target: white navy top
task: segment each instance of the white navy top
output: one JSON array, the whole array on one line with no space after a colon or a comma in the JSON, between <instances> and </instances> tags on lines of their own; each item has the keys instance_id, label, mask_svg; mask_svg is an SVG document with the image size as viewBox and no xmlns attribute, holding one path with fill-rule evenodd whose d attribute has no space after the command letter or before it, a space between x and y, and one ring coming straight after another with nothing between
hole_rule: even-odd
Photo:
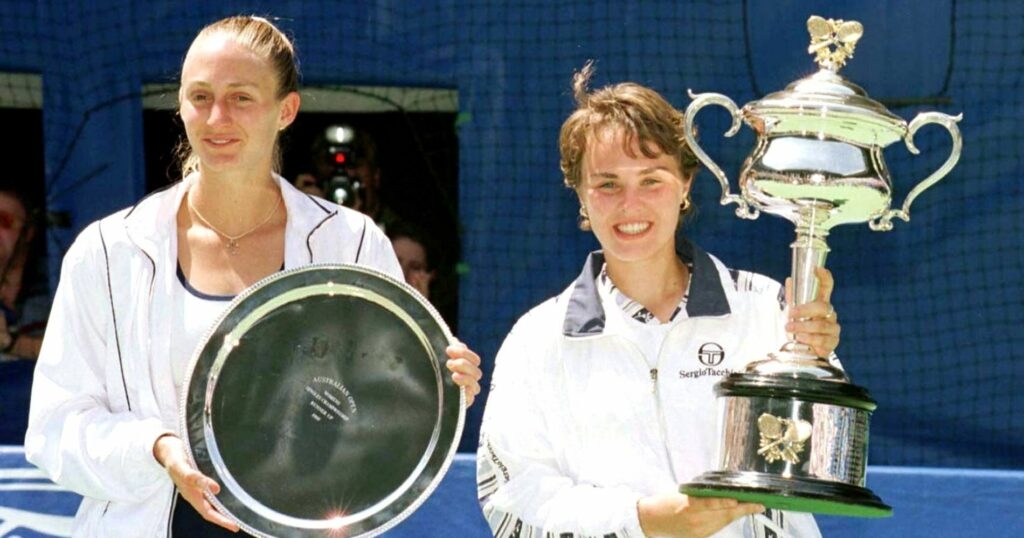
<instances>
[{"instance_id":1,"label":"white navy top","mask_svg":"<svg viewBox=\"0 0 1024 538\"><path fill-rule=\"evenodd\" d=\"M611 280L607 273L606 263L597 278L597 290L604 302L618 305L618 311L607 312L609 316L622 317L623 335L639 348L647 362L649 369L654 370L658 368L657 360L660 355L660 350L670 330L688 317L686 306L689 294L689 280L678 305L669 320L664 323L660 322L654 314L641 304L623 293Z\"/></svg>"},{"instance_id":2,"label":"white navy top","mask_svg":"<svg viewBox=\"0 0 1024 538\"><path fill-rule=\"evenodd\" d=\"M167 372L173 381L175 393L180 395L185 382L185 376L198 346L225 310L234 296L223 296L206 294L192 286L187 280L179 263L177 270L178 282L172 292L172 303L176 315L170 317L172 334L170 359Z\"/></svg>"}]
</instances>

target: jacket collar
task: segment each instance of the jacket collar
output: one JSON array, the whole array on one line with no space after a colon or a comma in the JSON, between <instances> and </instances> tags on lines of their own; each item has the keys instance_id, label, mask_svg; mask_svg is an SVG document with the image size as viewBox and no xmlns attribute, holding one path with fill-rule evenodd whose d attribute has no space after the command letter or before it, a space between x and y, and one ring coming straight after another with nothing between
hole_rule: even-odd
<instances>
[{"instance_id":1,"label":"jacket collar","mask_svg":"<svg viewBox=\"0 0 1024 538\"><path fill-rule=\"evenodd\" d=\"M686 306L688 317L717 316L727 315L731 312L717 267L711 256L681 235L677 236L676 251L679 258L693 266L689 296ZM593 251L588 257L581 273L570 288L566 314L563 326L563 335L568 336L593 336L603 333L606 323L606 316L598 292L596 280L604 263L603 251Z\"/></svg>"},{"instance_id":2,"label":"jacket collar","mask_svg":"<svg viewBox=\"0 0 1024 538\"><path fill-rule=\"evenodd\" d=\"M161 245L166 245L175 229L176 217L184 196L199 176L190 174L181 181L150 194L138 202L124 214L125 230L133 242L155 259ZM288 215L287 236L306 238L301 242L286 242L286 262L289 266L295 263L309 263L310 252L307 244L312 234L328 219L337 215L337 208L326 202L301 192L279 175L275 174Z\"/></svg>"},{"instance_id":3,"label":"jacket collar","mask_svg":"<svg viewBox=\"0 0 1024 538\"><path fill-rule=\"evenodd\" d=\"M176 215L185 194L195 178L193 174L180 181L149 194L127 210L123 217L123 224L128 238L140 248L152 259L157 259L161 244L165 244L175 230Z\"/></svg>"}]
</instances>

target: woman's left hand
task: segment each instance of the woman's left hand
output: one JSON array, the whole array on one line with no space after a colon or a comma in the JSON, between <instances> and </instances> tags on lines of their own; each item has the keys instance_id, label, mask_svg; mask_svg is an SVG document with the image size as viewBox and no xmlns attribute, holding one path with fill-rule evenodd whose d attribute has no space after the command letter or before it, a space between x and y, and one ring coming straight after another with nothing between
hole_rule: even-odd
<instances>
[{"instance_id":1,"label":"woman's left hand","mask_svg":"<svg viewBox=\"0 0 1024 538\"><path fill-rule=\"evenodd\" d=\"M446 348L446 352L449 358L445 365L451 371L454 382L465 389L467 407L470 406L481 389L479 382L482 377L482 372L480 368L481 360L479 356L460 341L457 340Z\"/></svg>"},{"instance_id":2,"label":"woman's left hand","mask_svg":"<svg viewBox=\"0 0 1024 538\"><path fill-rule=\"evenodd\" d=\"M838 346L841 329L835 310L830 302L830 298L834 287L834 280L829 270L819 267L815 270L819 283L818 298L812 302L790 307L789 312L789 320L786 326L786 331L794 336L797 342L809 345L817 356L828 358ZM789 287L787 280L787 292Z\"/></svg>"}]
</instances>

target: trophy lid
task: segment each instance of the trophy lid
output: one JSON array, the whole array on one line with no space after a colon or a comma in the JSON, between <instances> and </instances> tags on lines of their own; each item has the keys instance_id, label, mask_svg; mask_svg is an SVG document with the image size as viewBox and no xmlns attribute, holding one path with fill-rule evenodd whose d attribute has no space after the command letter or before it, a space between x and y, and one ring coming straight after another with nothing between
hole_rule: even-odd
<instances>
[{"instance_id":1,"label":"trophy lid","mask_svg":"<svg viewBox=\"0 0 1024 538\"><path fill-rule=\"evenodd\" d=\"M868 97L862 88L839 75L838 71L853 54L854 46L864 32L858 21L828 20L812 15L806 23L812 40L807 52L813 53L820 68L818 72L789 84L785 90L772 93L743 107L744 118L757 132L775 135L809 135L832 138L863 146L886 146L902 138L908 130L906 122L886 109L882 104Z\"/></svg>"}]
</instances>

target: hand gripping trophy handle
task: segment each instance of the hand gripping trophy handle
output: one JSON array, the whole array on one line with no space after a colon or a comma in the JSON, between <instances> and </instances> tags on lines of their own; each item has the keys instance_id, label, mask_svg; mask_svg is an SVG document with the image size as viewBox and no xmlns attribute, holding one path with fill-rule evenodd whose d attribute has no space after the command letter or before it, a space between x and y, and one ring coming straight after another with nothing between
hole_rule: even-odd
<instances>
[{"instance_id":1,"label":"hand gripping trophy handle","mask_svg":"<svg viewBox=\"0 0 1024 538\"><path fill-rule=\"evenodd\" d=\"M962 114L952 116L937 112L926 112L916 116L909 124L904 139L906 146L912 154L916 155L920 153L913 141L915 133L923 126L929 124L938 124L946 128L950 134L953 144L950 156L946 160L937 170L920 182L908 193L903 204L900 209L890 209L880 216L868 222L870 227L873 231L889 231L893 228L892 218L897 217L909 223L909 209L913 201L924 191L946 176L959 160L962 148L962 137L957 124L962 118Z\"/></svg>"},{"instance_id":2,"label":"hand gripping trophy handle","mask_svg":"<svg viewBox=\"0 0 1024 538\"><path fill-rule=\"evenodd\" d=\"M811 205L800 210L802 214L797 227L797 241L792 244L793 256L792 275L794 304L803 304L815 300L818 289L818 282L814 273L815 267L823 267L829 249L825 241L828 231L817 226L819 220L816 206ZM702 149L696 139L694 121L700 109L708 105L717 105L727 109L733 121L724 136L730 137L736 134L742 125L740 111L734 101L725 95L714 93L693 94L692 90L687 92L692 100L685 113L684 138L700 162L708 168L718 180L722 188L721 205L737 203L736 216L746 219L757 219L761 211L740 194L733 194L727 177L720 167ZM783 351L800 352L812 360L810 347L793 340L791 334L791 340L784 346ZM839 373L830 373L829 377L837 377ZM821 369L822 364L816 363L815 368Z\"/></svg>"},{"instance_id":3,"label":"hand gripping trophy handle","mask_svg":"<svg viewBox=\"0 0 1024 538\"><path fill-rule=\"evenodd\" d=\"M716 93L708 93L694 94L691 89L687 91L692 101L685 113L684 137L687 143L697 158L718 180L722 189L722 194L720 200L721 205L737 203L736 215L741 218L748 219L756 219L760 213L758 209L749 205L747 201L740 195L731 193L729 180L722 170L707 154L699 145L694 134L695 130L694 123L695 118L700 109L707 105L718 105L726 109L731 115L732 123L725 136L730 137L736 134L741 126L741 119L738 108L734 101L724 95Z\"/></svg>"}]
</instances>

